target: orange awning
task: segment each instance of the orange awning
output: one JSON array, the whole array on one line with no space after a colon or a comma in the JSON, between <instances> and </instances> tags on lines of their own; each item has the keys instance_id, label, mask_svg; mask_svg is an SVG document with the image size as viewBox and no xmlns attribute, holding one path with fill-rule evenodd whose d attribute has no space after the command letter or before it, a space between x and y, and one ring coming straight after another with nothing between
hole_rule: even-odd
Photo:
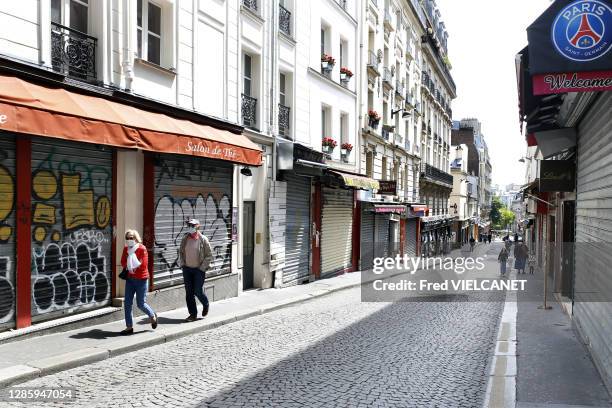
<instances>
[{"instance_id":1,"label":"orange awning","mask_svg":"<svg viewBox=\"0 0 612 408\"><path fill-rule=\"evenodd\" d=\"M33 84L15 77L0 75L0 129L4 130L77 141L101 144L124 148L139 149L148 151L198 156L257 166L262 164L262 152L260 148L243 135L186 120L173 118L164 114L150 112L124 104L96 97L71 92L62 88L51 88Z\"/></svg>"}]
</instances>

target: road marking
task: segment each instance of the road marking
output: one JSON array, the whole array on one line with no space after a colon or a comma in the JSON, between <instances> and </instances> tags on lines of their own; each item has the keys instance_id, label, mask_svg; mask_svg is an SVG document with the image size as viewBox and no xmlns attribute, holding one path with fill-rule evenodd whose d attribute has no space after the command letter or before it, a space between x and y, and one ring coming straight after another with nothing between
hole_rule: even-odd
<instances>
[{"instance_id":1,"label":"road marking","mask_svg":"<svg viewBox=\"0 0 612 408\"><path fill-rule=\"evenodd\" d=\"M516 335L517 315L517 295L516 291L507 291L504 309L500 321L495 347L495 352L491 364L484 404L484 408L516 408L516 387L517 365ZM509 279L516 279L516 272L509 272Z\"/></svg>"}]
</instances>

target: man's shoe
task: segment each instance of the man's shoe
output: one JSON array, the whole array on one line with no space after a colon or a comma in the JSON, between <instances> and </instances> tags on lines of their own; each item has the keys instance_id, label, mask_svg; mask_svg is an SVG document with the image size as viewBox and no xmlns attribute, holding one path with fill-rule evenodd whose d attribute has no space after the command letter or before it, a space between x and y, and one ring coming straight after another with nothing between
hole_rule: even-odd
<instances>
[{"instance_id":1,"label":"man's shoe","mask_svg":"<svg viewBox=\"0 0 612 408\"><path fill-rule=\"evenodd\" d=\"M208 313L209 309L209 305L207 305L203 307L202 316L202 317L206 317Z\"/></svg>"},{"instance_id":2,"label":"man's shoe","mask_svg":"<svg viewBox=\"0 0 612 408\"><path fill-rule=\"evenodd\" d=\"M197 320L197 317L193 315L188 316L185 320L185 322L193 322Z\"/></svg>"},{"instance_id":3,"label":"man's shoe","mask_svg":"<svg viewBox=\"0 0 612 408\"><path fill-rule=\"evenodd\" d=\"M133 334L134 331L133 328L127 328L119 332L121 333L119 334L124 336Z\"/></svg>"},{"instance_id":4,"label":"man's shoe","mask_svg":"<svg viewBox=\"0 0 612 408\"><path fill-rule=\"evenodd\" d=\"M157 328L158 324L157 314L155 312L154 315L151 319L151 328L155 330Z\"/></svg>"}]
</instances>

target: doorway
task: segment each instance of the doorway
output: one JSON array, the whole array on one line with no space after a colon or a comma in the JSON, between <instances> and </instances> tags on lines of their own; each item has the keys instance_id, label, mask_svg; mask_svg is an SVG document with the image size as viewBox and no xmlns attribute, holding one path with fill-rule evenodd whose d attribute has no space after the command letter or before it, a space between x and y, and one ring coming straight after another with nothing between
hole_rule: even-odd
<instances>
[{"instance_id":1,"label":"doorway","mask_svg":"<svg viewBox=\"0 0 612 408\"><path fill-rule=\"evenodd\" d=\"M247 290L254 287L254 231L255 209L255 201L245 201L243 204L243 237L242 241L243 259L243 290Z\"/></svg>"}]
</instances>

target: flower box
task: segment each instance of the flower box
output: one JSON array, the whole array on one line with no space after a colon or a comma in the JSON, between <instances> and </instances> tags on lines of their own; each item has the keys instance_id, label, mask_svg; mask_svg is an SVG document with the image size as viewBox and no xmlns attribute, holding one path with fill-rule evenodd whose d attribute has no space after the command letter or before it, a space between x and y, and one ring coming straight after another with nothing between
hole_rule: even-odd
<instances>
[{"instance_id":1,"label":"flower box","mask_svg":"<svg viewBox=\"0 0 612 408\"><path fill-rule=\"evenodd\" d=\"M342 67L340 71L340 77L342 81L348 82L353 75L352 71L345 67Z\"/></svg>"},{"instance_id":2,"label":"flower box","mask_svg":"<svg viewBox=\"0 0 612 408\"><path fill-rule=\"evenodd\" d=\"M330 155L334 152L333 151L337 145L337 141L332 138L328 137L324 137L322 141L322 149L323 153Z\"/></svg>"},{"instance_id":3,"label":"flower box","mask_svg":"<svg viewBox=\"0 0 612 408\"><path fill-rule=\"evenodd\" d=\"M326 72L330 72L332 71L335 64L335 60L331 55L323 54L322 53L321 60L321 66L322 70Z\"/></svg>"}]
</instances>

